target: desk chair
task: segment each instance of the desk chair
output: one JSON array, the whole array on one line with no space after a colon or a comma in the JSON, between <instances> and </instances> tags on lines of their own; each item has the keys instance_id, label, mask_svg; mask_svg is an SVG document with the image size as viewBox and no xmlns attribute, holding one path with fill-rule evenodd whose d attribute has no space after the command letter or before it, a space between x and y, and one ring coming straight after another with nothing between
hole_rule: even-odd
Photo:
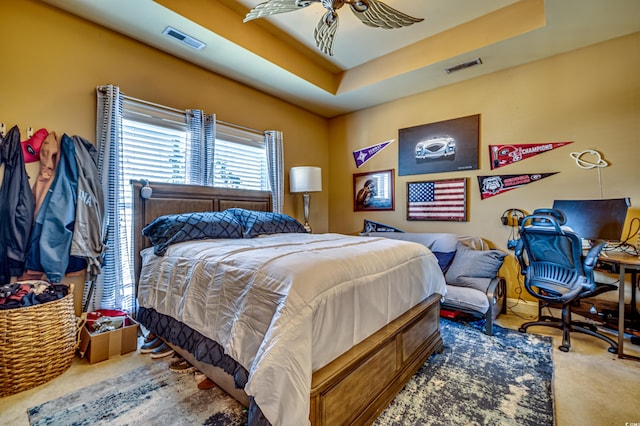
<instances>
[{"instance_id":1,"label":"desk chair","mask_svg":"<svg viewBox=\"0 0 640 426\"><path fill-rule=\"evenodd\" d=\"M573 232L562 228L565 221L564 215L561 211L552 209L539 209L524 218L520 226L520 238L514 251L525 279L525 289L539 301L539 314L538 321L528 322L520 326L519 331L525 333L530 326L550 326L563 330L563 341L559 349L564 352L568 352L570 347L570 332L579 332L602 339L610 345L609 352L617 354L617 343L610 338L598 332L594 325L571 320L571 307L582 299L617 289L615 285L598 283L594 281L593 269L605 242L600 242L592 247L583 259L582 245L579 236ZM559 320L550 316L542 316L542 308L551 306L561 307L563 317Z\"/></svg>"}]
</instances>

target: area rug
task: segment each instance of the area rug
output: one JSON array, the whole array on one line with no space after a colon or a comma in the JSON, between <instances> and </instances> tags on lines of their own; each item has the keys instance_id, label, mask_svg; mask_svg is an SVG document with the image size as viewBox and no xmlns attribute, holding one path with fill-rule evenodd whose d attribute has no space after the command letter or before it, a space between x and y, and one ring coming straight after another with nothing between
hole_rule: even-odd
<instances>
[{"instance_id":1,"label":"area rug","mask_svg":"<svg viewBox=\"0 0 640 426\"><path fill-rule=\"evenodd\" d=\"M445 349L442 354L434 354L397 396L374 424L378 426L397 425L555 425L552 389L553 367L551 338L527 334L494 326L494 336L488 336L482 332L480 323L461 323L442 319L441 326ZM27 410L31 425L222 425L241 425L247 422L246 410L218 388L203 391L198 389L192 375L174 373L169 370L166 362L157 362Z\"/></svg>"},{"instance_id":2,"label":"area rug","mask_svg":"<svg viewBox=\"0 0 640 426\"><path fill-rule=\"evenodd\" d=\"M488 336L481 331L482 322L467 324L442 319L441 326L445 349L442 354L432 356L405 386L374 424L378 426L399 425L502 425L535 426L554 425L552 341L551 337L532 334L524 334L494 325L494 336Z\"/></svg>"},{"instance_id":3,"label":"area rug","mask_svg":"<svg viewBox=\"0 0 640 426\"><path fill-rule=\"evenodd\" d=\"M169 370L169 361L159 360L153 363L143 366L117 377L108 379L75 392L27 410L31 425L80 426L109 425L159 425L194 425L239 426L247 423L246 409L218 387L205 390L198 389L194 374L178 373Z\"/></svg>"}]
</instances>

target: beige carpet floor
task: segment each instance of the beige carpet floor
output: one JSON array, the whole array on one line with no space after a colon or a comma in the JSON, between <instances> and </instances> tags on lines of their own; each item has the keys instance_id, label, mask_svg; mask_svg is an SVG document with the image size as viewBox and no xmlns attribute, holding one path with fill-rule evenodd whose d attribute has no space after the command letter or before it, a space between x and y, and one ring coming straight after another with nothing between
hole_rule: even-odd
<instances>
[{"instance_id":1,"label":"beige carpet floor","mask_svg":"<svg viewBox=\"0 0 640 426\"><path fill-rule=\"evenodd\" d=\"M554 389L557 426L596 426L640 424L640 361L621 359L608 352L606 343L588 336L573 334L571 351L565 354L556 348L561 342L560 330L540 327L529 330L535 333L554 336ZM36 388L0 399L0 425L21 426L28 425L27 408L40 404L68 393L151 362L168 362L168 360L151 360L149 356L134 352L91 365L85 359L75 358L70 369L57 378ZM511 313L498 318L498 324L515 329L528 318ZM640 346L629 344L627 339L624 352L640 356Z\"/></svg>"}]
</instances>

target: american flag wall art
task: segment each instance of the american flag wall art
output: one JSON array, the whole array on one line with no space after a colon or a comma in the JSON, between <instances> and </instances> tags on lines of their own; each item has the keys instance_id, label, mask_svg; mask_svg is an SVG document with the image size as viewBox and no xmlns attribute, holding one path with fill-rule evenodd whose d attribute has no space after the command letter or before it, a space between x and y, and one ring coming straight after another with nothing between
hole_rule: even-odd
<instances>
[{"instance_id":1,"label":"american flag wall art","mask_svg":"<svg viewBox=\"0 0 640 426\"><path fill-rule=\"evenodd\" d=\"M407 195L408 199L407 208L407 220L442 221L467 221L466 194L467 178L460 178L458 179L442 180L418 182L411 182L407 183Z\"/></svg>"}]
</instances>

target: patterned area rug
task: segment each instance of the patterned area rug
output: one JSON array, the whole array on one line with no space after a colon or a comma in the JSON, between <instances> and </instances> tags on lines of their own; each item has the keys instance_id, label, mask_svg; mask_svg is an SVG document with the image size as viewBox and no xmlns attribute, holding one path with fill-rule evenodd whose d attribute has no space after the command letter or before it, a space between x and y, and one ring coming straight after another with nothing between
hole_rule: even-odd
<instances>
[{"instance_id":1,"label":"patterned area rug","mask_svg":"<svg viewBox=\"0 0 640 426\"><path fill-rule=\"evenodd\" d=\"M205 390L199 390L193 374L184 374L173 372L168 368L169 363L163 360L159 360L151 364L140 367L122 375L99 383L27 410L31 425L79 426L110 425L212 425L239 426L247 423L246 409L218 387Z\"/></svg>"},{"instance_id":2,"label":"patterned area rug","mask_svg":"<svg viewBox=\"0 0 640 426\"><path fill-rule=\"evenodd\" d=\"M552 390L553 366L551 337L520 333L516 331L494 326L494 336L488 336L479 329L483 322L466 324L442 319L440 323L445 347L443 354L432 356L396 397L373 425L379 426L398 425L493 425L543 426L555 424Z\"/></svg>"},{"instance_id":3,"label":"patterned area rug","mask_svg":"<svg viewBox=\"0 0 640 426\"><path fill-rule=\"evenodd\" d=\"M553 368L551 338L528 334L497 327L493 338L480 331L480 323L460 323L442 319L441 324L445 349L443 353L434 355L410 381L374 424L378 426L397 425L554 425L552 386ZM247 422L246 410L219 389L199 390L192 375L177 374L168 370L166 362L159 362L136 369L122 376L110 379L28 410L31 425L197 425L241 425Z\"/></svg>"}]
</instances>

